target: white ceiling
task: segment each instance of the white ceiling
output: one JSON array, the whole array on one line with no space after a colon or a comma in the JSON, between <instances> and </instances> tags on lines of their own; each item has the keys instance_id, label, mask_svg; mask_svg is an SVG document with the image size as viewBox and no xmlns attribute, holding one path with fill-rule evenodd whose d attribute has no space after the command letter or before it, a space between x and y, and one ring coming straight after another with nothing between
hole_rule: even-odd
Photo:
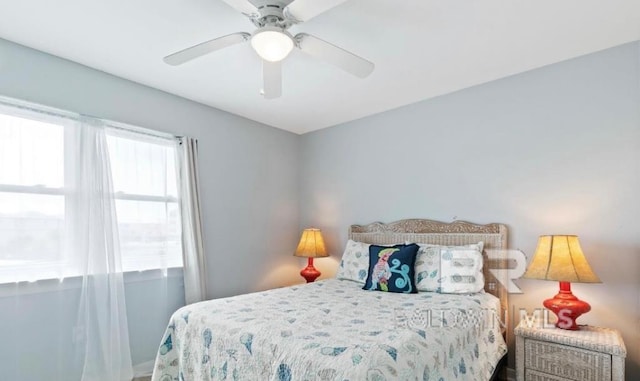
<instances>
[{"instance_id":1,"label":"white ceiling","mask_svg":"<svg viewBox=\"0 0 640 381\"><path fill-rule=\"evenodd\" d=\"M283 96L274 100L265 100L258 94L261 87L261 62L248 43L234 46L178 67L167 66L161 59L168 54L203 41L238 31L252 32L255 28L249 20L220 0L18 0L0 4L0 37L86 65L106 72L270 125L297 133L303 133L338 124L542 66L640 39L640 0L350 0L305 23L291 27L292 35L303 30L364 57L377 64L373 74L365 79L356 78L337 68L309 57L296 50L283 62Z\"/></svg>"}]
</instances>

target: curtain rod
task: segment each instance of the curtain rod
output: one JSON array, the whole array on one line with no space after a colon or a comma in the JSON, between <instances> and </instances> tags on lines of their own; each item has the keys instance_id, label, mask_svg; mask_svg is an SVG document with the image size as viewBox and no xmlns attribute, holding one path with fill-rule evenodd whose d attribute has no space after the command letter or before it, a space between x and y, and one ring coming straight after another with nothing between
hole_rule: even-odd
<instances>
[{"instance_id":1,"label":"curtain rod","mask_svg":"<svg viewBox=\"0 0 640 381\"><path fill-rule=\"evenodd\" d=\"M166 133L128 124L99 118L96 118L102 120L106 126L113 129L120 130L131 133L145 135L164 140L179 140L182 136L178 136L168 133ZM94 118L91 115L87 117Z\"/></svg>"},{"instance_id":2,"label":"curtain rod","mask_svg":"<svg viewBox=\"0 0 640 381\"><path fill-rule=\"evenodd\" d=\"M127 124L89 115L75 113L51 107L11 98L0 96L0 105L17 108L40 114L76 121L83 117L97 119L105 123L105 125L111 128L133 133L145 135L165 140L178 140L183 137L167 133L161 132L142 127Z\"/></svg>"}]
</instances>

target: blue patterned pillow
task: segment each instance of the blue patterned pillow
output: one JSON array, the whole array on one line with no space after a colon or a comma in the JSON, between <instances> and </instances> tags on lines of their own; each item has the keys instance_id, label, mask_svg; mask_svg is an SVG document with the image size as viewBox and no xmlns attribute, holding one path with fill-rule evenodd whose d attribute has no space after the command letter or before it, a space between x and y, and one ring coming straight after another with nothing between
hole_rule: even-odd
<instances>
[{"instance_id":1,"label":"blue patterned pillow","mask_svg":"<svg viewBox=\"0 0 640 381\"><path fill-rule=\"evenodd\" d=\"M362 289L400 293L417 293L417 290L414 279L414 265L419 246L415 244L407 245L382 246L372 245L369 248L369 263L368 276L365 285Z\"/></svg>"},{"instance_id":2,"label":"blue patterned pillow","mask_svg":"<svg viewBox=\"0 0 640 381\"><path fill-rule=\"evenodd\" d=\"M442 249L457 250L473 249L482 254L484 242L480 241L480 243L457 246L445 246L423 243L418 243L419 248L415 264L416 283L418 291L443 292L448 292L442 290L441 286L443 279L441 257L445 251ZM408 244L412 242L404 242Z\"/></svg>"},{"instance_id":3,"label":"blue patterned pillow","mask_svg":"<svg viewBox=\"0 0 640 381\"><path fill-rule=\"evenodd\" d=\"M441 275L439 292L446 293L464 294L481 292L484 288L483 261L482 251L467 248L443 247L441 250Z\"/></svg>"},{"instance_id":4,"label":"blue patterned pillow","mask_svg":"<svg viewBox=\"0 0 640 381\"><path fill-rule=\"evenodd\" d=\"M347 243L339 266L336 275L337 279L351 280L363 284L365 283L369 266L369 244L354 241L350 239Z\"/></svg>"}]
</instances>

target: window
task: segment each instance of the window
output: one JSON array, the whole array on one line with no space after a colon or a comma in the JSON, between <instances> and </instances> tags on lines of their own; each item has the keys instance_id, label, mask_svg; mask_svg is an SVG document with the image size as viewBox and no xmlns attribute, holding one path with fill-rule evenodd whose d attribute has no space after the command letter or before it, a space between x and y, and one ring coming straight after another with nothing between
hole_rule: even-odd
<instances>
[{"instance_id":1,"label":"window","mask_svg":"<svg viewBox=\"0 0 640 381\"><path fill-rule=\"evenodd\" d=\"M64 126L38 120L32 120L0 113L0 270L0 278L9 281L34 279L39 274L44 277L55 277L66 260L63 250L65 203L64 170Z\"/></svg>"},{"instance_id":2,"label":"window","mask_svg":"<svg viewBox=\"0 0 640 381\"><path fill-rule=\"evenodd\" d=\"M60 116L1 105L0 110L0 283L59 278L80 274L77 261L65 254L65 244L69 214L66 208L73 196L73 175L70 171L75 155L72 137L75 126L75 118L64 115ZM175 140L117 127L107 129L107 137L116 205L123 270L132 271L182 266L181 230L177 178Z\"/></svg>"},{"instance_id":3,"label":"window","mask_svg":"<svg viewBox=\"0 0 640 381\"><path fill-rule=\"evenodd\" d=\"M178 200L174 145L162 140L146 137L146 142L138 136L113 129L109 134L107 139L111 163L113 183L115 193L120 243L124 271L129 271L182 266L182 257L180 216Z\"/></svg>"}]
</instances>

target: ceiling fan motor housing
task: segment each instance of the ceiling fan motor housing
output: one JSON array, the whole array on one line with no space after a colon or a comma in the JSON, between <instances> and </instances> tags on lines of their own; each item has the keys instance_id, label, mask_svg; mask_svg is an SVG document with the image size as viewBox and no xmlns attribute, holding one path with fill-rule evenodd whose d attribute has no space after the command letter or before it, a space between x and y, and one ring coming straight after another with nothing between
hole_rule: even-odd
<instances>
[{"instance_id":1,"label":"ceiling fan motor housing","mask_svg":"<svg viewBox=\"0 0 640 381\"><path fill-rule=\"evenodd\" d=\"M284 1L270 0L268 1L256 1L255 4L259 12L258 17L250 17L252 23L258 27L275 26L285 29L298 22L298 21L292 18L286 17L284 10L287 5L293 1Z\"/></svg>"}]
</instances>

